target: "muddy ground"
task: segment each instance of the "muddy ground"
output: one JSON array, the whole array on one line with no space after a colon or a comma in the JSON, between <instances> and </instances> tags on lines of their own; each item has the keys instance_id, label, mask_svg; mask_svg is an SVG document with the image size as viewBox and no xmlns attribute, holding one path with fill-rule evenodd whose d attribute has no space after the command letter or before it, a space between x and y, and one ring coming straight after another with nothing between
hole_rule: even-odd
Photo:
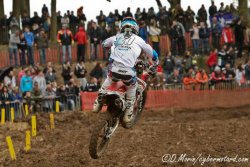
<instances>
[{"instance_id":1,"label":"muddy ground","mask_svg":"<svg viewBox=\"0 0 250 167\"><path fill-rule=\"evenodd\" d=\"M193 166L201 166L198 162L194 164L190 162L162 163L162 156L166 154L177 154L177 157L184 153L190 158L199 156L206 157L210 154L213 157L236 157L234 156L250 158L250 106L245 107L229 109L211 109L191 111L187 110L172 111L168 110L150 111L145 111L137 125L133 129L129 130L119 127L112 138L105 155L100 159L94 160L89 156L88 149L91 129L95 124L97 120L97 115L87 112L76 112L60 113L55 115L56 122L54 131L49 129L49 118L48 114L37 115L38 136L32 139L32 149L27 154L24 150L25 130L30 128L30 124L24 123L7 124L0 127L0 166L25 167L80 167L78 166L91 167L103 166L112 167L147 167L170 166L180 167ZM17 160L11 162L5 140L6 135L11 135L16 152ZM206 163L202 166L223 167L250 167L250 159L245 163Z\"/></svg>"}]
</instances>

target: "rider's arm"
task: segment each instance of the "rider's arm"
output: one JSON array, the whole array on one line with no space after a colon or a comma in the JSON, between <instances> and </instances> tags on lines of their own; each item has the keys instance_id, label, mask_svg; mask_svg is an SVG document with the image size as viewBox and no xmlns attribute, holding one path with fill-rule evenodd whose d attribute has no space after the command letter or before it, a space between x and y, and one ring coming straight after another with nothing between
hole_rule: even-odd
<instances>
[{"instance_id":1,"label":"rider's arm","mask_svg":"<svg viewBox=\"0 0 250 167\"><path fill-rule=\"evenodd\" d=\"M114 36L111 37L103 41L102 44L103 48L109 48L113 45L115 40L116 40L116 37Z\"/></svg>"},{"instance_id":2,"label":"rider's arm","mask_svg":"<svg viewBox=\"0 0 250 167\"><path fill-rule=\"evenodd\" d=\"M144 52L148 55L151 56L153 61L154 61L154 65L157 66L159 63L158 57L158 53L154 50L153 49L152 47L143 40L141 39L139 42L139 44L141 48L143 51Z\"/></svg>"}]
</instances>

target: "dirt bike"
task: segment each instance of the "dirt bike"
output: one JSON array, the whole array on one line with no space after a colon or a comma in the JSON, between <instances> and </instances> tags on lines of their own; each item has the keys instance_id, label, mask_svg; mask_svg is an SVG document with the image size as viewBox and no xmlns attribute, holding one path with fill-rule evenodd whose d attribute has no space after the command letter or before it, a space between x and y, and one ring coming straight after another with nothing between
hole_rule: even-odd
<instances>
[{"instance_id":1,"label":"dirt bike","mask_svg":"<svg viewBox=\"0 0 250 167\"><path fill-rule=\"evenodd\" d=\"M97 124L92 132L89 148L89 153L92 158L97 159L101 157L106 149L111 138L120 123L126 129L132 128L137 122L143 110L145 104L146 98L146 90L147 84L141 79L137 77L137 81L138 85L136 94L136 98L134 106L133 115L132 113L131 121L126 123L123 121L124 111L127 105L125 100L125 96L126 90L125 85L121 82L114 82L108 89L106 94L98 97L99 102L107 106L107 110L105 113L101 114L102 118L100 118L100 122ZM145 67L140 66L141 69Z\"/></svg>"}]
</instances>

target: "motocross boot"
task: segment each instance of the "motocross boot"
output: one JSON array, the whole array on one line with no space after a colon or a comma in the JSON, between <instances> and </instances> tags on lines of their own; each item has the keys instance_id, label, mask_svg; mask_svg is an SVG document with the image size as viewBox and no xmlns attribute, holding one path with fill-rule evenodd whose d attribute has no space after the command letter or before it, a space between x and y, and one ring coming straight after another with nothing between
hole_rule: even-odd
<instances>
[{"instance_id":1,"label":"motocross boot","mask_svg":"<svg viewBox=\"0 0 250 167\"><path fill-rule=\"evenodd\" d=\"M126 100L127 104L127 107L126 107L123 119L124 122L126 123L131 121L133 117L133 112L135 100L135 98L130 98L132 99L128 99Z\"/></svg>"}]
</instances>

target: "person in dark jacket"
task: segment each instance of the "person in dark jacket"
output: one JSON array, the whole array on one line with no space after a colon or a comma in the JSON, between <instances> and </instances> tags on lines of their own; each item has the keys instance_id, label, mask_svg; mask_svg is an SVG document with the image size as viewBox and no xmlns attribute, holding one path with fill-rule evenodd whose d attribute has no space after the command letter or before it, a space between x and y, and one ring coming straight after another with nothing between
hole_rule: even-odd
<instances>
[{"instance_id":1,"label":"person in dark jacket","mask_svg":"<svg viewBox=\"0 0 250 167\"><path fill-rule=\"evenodd\" d=\"M247 64L245 66L245 78L248 85L250 84L250 59L248 59Z\"/></svg>"},{"instance_id":2,"label":"person in dark jacket","mask_svg":"<svg viewBox=\"0 0 250 167\"><path fill-rule=\"evenodd\" d=\"M91 48L91 60L94 61L97 59L99 53L98 52L98 48L100 43L101 37L102 39L101 29L97 26L96 22L92 22L91 29L90 27L89 33Z\"/></svg>"},{"instance_id":3,"label":"person in dark jacket","mask_svg":"<svg viewBox=\"0 0 250 167\"><path fill-rule=\"evenodd\" d=\"M85 47L87 43L87 35L83 27L81 27L83 26L79 27L79 31L77 32L75 36L75 40L77 41L77 58L78 62L83 61L85 62Z\"/></svg>"},{"instance_id":4,"label":"person in dark jacket","mask_svg":"<svg viewBox=\"0 0 250 167\"><path fill-rule=\"evenodd\" d=\"M68 56L67 61L73 62L72 61L72 57L71 50L72 52L71 44L75 43L74 42L74 39L72 33L67 27L67 25L63 25L62 30L58 31L57 38L57 40L60 46L62 46L62 59L63 63L66 63L66 53L69 53L67 54Z\"/></svg>"},{"instance_id":5,"label":"person in dark jacket","mask_svg":"<svg viewBox=\"0 0 250 167\"><path fill-rule=\"evenodd\" d=\"M206 22L207 20L207 12L203 3L201 7L198 11L198 14L197 12L199 22Z\"/></svg>"},{"instance_id":6,"label":"person in dark jacket","mask_svg":"<svg viewBox=\"0 0 250 167\"><path fill-rule=\"evenodd\" d=\"M90 82L88 83L87 83L85 91L90 92L97 92L98 91L100 87L96 78L92 78Z\"/></svg>"},{"instance_id":7,"label":"person in dark jacket","mask_svg":"<svg viewBox=\"0 0 250 167\"><path fill-rule=\"evenodd\" d=\"M212 39L212 43L213 47L219 49L220 47L220 41L222 32L222 28L220 23L218 22L216 17L213 17L212 20L211 27Z\"/></svg>"},{"instance_id":8,"label":"person in dark jacket","mask_svg":"<svg viewBox=\"0 0 250 167\"><path fill-rule=\"evenodd\" d=\"M103 33L102 36L102 41L106 40L107 39L112 36L113 36L112 30L111 27L110 28L109 26L105 28ZM108 50L107 49L103 49L103 59L104 61L107 60L109 55L108 54Z\"/></svg>"},{"instance_id":9,"label":"person in dark jacket","mask_svg":"<svg viewBox=\"0 0 250 167\"><path fill-rule=\"evenodd\" d=\"M64 80L64 84L67 85L68 85L71 78L72 78L73 74L71 71L70 62L66 63L68 64L63 64L62 75L62 76Z\"/></svg>"},{"instance_id":10,"label":"person in dark jacket","mask_svg":"<svg viewBox=\"0 0 250 167\"><path fill-rule=\"evenodd\" d=\"M0 100L2 104L2 107L5 108L6 120L10 120L10 109L9 111L10 105L11 100L12 102L11 96L8 92L8 87L6 86L4 86L0 95Z\"/></svg>"},{"instance_id":11,"label":"person in dark jacket","mask_svg":"<svg viewBox=\"0 0 250 167\"><path fill-rule=\"evenodd\" d=\"M203 22L200 22L199 36L201 45L202 54L208 54L210 50L209 45L210 30L209 29L207 26L207 24Z\"/></svg>"},{"instance_id":12,"label":"person in dark jacket","mask_svg":"<svg viewBox=\"0 0 250 167\"><path fill-rule=\"evenodd\" d=\"M102 79L103 75L103 71L101 63L97 63L96 65L90 73L90 75L92 78L96 78L98 81L98 83L100 83Z\"/></svg>"},{"instance_id":13,"label":"person in dark jacket","mask_svg":"<svg viewBox=\"0 0 250 167\"><path fill-rule=\"evenodd\" d=\"M26 65L26 58L27 48L26 41L24 35L24 33L22 32L20 32L20 43L18 45L19 54L20 64L22 66Z\"/></svg>"},{"instance_id":14,"label":"person in dark jacket","mask_svg":"<svg viewBox=\"0 0 250 167\"><path fill-rule=\"evenodd\" d=\"M78 63L77 64L75 68L75 71L74 72L77 78L80 82L80 83L81 87L80 85L81 90L85 90L85 89L87 82L86 75L87 71L85 67L83 60L82 62Z\"/></svg>"},{"instance_id":15,"label":"person in dark jacket","mask_svg":"<svg viewBox=\"0 0 250 167\"><path fill-rule=\"evenodd\" d=\"M175 66L175 62L173 58L172 57L171 52L167 53L167 54L164 60L163 67L165 77L165 81L168 80L169 77L173 72Z\"/></svg>"},{"instance_id":16,"label":"person in dark jacket","mask_svg":"<svg viewBox=\"0 0 250 167\"><path fill-rule=\"evenodd\" d=\"M244 42L244 31L245 27L242 24L242 20L240 19L239 18L236 22L234 33L235 35L235 40L238 52L237 57L240 58L242 57L242 54Z\"/></svg>"},{"instance_id":17,"label":"person in dark jacket","mask_svg":"<svg viewBox=\"0 0 250 167\"><path fill-rule=\"evenodd\" d=\"M209 8L209 13L210 17L214 17L217 12L217 6L216 8L215 4L213 0L212 3L210 7Z\"/></svg>"}]
</instances>

